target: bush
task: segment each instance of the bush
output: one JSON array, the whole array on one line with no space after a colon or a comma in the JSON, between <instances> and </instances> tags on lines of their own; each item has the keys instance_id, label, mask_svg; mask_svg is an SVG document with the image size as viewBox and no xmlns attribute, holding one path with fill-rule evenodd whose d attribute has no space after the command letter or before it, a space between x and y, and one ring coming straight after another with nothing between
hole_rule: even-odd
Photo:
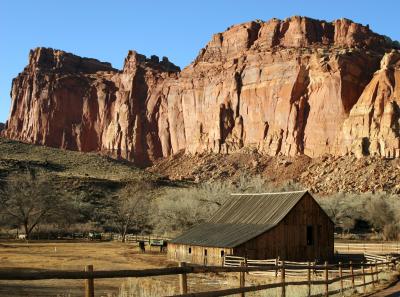
<instances>
[{"instance_id":1,"label":"bush","mask_svg":"<svg viewBox=\"0 0 400 297\"><path fill-rule=\"evenodd\" d=\"M383 235L385 240L396 240L400 238L400 228L398 224L394 224L390 223L386 225L385 225L383 229Z\"/></svg>"}]
</instances>

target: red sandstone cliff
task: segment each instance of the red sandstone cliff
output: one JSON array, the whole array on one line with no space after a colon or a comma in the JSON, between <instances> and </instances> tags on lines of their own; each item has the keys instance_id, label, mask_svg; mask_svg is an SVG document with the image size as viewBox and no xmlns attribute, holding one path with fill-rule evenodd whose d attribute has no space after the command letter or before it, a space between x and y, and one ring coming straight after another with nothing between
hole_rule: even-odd
<instances>
[{"instance_id":1,"label":"red sandstone cliff","mask_svg":"<svg viewBox=\"0 0 400 297\"><path fill-rule=\"evenodd\" d=\"M383 57L392 47L385 38L372 32L369 28L345 19L329 22L300 17L293 17L283 21L275 19L265 22L258 21L232 26L222 33L215 34L193 63L181 71L165 58L160 62L156 56L148 59L134 52L130 52L121 71L115 70L108 64L91 59L81 58L57 50L38 48L30 54L29 64L13 82L11 115L3 135L28 142L83 151L101 151L145 165L158 158L184 150L188 153L217 152L228 153L244 147L250 147L269 155L283 154L288 155L304 154L318 156L323 154L368 153L399 157L399 125L397 51ZM363 150L357 149L362 141Z\"/></svg>"}]
</instances>

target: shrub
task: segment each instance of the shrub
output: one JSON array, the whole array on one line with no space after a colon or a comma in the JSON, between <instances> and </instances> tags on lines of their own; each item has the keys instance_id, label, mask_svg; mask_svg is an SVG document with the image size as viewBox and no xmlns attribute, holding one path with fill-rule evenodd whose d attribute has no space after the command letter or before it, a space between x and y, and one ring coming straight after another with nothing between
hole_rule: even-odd
<instances>
[{"instance_id":1,"label":"shrub","mask_svg":"<svg viewBox=\"0 0 400 297\"><path fill-rule=\"evenodd\" d=\"M400 228L398 224L388 223L390 224L385 225L383 229L383 235L385 240L395 240L399 239L400 235Z\"/></svg>"}]
</instances>

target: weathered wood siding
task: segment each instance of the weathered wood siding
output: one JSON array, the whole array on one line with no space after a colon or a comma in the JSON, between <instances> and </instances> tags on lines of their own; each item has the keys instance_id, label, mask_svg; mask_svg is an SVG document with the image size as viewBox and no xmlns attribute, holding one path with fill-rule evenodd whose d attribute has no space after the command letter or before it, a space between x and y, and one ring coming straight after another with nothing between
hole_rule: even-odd
<instances>
[{"instance_id":1,"label":"weathered wood siding","mask_svg":"<svg viewBox=\"0 0 400 297\"><path fill-rule=\"evenodd\" d=\"M334 227L333 223L326 214L309 194L306 194L281 222L277 226L263 234L235 248L233 254L239 256L246 256L250 259L267 259L279 257L285 260L299 261L328 260L333 258L334 254ZM313 226L313 245L307 245L307 226Z\"/></svg>"},{"instance_id":2,"label":"weathered wood siding","mask_svg":"<svg viewBox=\"0 0 400 297\"><path fill-rule=\"evenodd\" d=\"M221 248L209 247L195 246L179 244L170 243L168 246L168 259L174 261L180 261L204 265L223 265L223 257L221 257L221 250L226 255L232 254L232 249L228 248ZM205 256L205 250L207 250L207 256ZM189 248L191 248L191 252L189 255Z\"/></svg>"}]
</instances>

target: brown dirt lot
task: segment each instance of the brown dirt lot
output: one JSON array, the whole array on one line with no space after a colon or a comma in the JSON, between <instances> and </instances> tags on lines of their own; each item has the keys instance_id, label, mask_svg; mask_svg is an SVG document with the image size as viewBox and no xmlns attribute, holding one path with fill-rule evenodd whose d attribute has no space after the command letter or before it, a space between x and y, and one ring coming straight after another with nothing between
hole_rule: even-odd
<instances>
[{"instance_id":1,"label":"brown dirt lot","mask_svg":"<svg viewBox=\"0 0 400 297\"><path fill-rule=\"evenodd\" d=\"M0 270L16 270L20 269L29 270L40 270L44 269L65 270L83 270L86 265L92 264L96 270L141 269L159 267L164 267L168 265L165 254L160 254L155 252L150 254L141 254L135 245L131 244L124 244L116 242L95 242L83 241L77 242L67 241L33 242L28 243L12 241L0 242ZM83 292L83 281L77 280L49 280L47 281L0 281L0 296L82 296ZM115 296L124 280L122 279L95 280L96 296Z\"/></svg>"}]
</instances>

